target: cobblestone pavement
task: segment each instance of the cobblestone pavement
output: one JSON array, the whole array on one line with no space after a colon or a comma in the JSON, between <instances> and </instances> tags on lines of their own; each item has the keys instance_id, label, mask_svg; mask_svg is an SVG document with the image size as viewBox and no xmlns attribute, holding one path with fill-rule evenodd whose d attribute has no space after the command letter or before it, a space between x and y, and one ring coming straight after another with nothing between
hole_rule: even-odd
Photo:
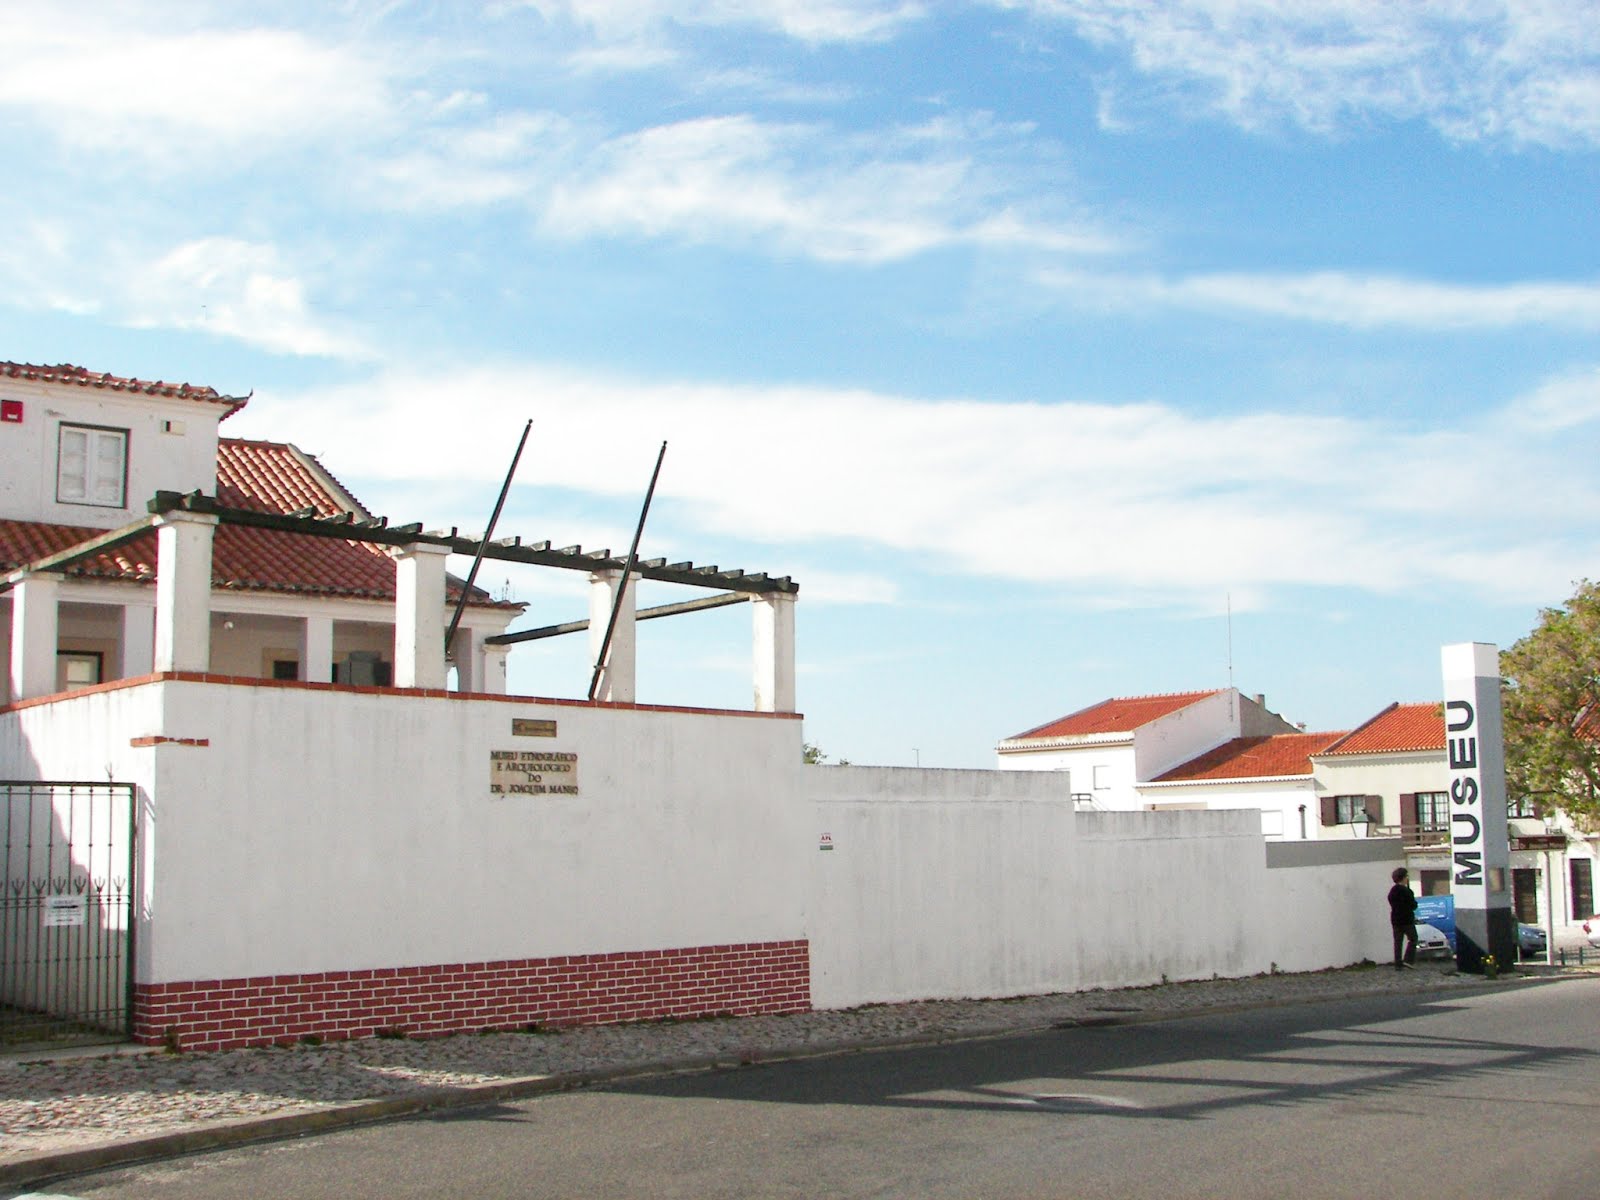
<instances>
[{"instance_id":1,"label":"cobblestone pavement","mask_svg":"<svg viewBox=\"0 0 1600 1200\"><path fill-rule=\"evenodd\" d=\"M1373 994L1442 992L1486 985L1480 978L1456 975L1453 964L1424 964L1412 972L1369 967L996 1000L921 1002L802 1014L576 1028L558 1032L465 1034L428 1040L377 1039L214 1053L99 1054L30 1061L0 1059L0 1168L26 1158L392 1098L498 1083L676 1067L748 1064L773 1058L907 1042L952 1039L1048 1027L1060 1023L1146 1020L1210 1009L1288 1003Z\"/></svg>"}]
</instances>

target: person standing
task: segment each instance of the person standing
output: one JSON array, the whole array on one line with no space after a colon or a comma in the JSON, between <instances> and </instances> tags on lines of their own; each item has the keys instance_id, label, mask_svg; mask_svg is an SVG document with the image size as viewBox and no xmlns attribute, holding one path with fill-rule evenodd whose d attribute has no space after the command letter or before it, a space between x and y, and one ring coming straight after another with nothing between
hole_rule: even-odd
<instances>
[{"instance_id":1,"label":"person standing","mask_svg":"<svg viewBox=\"0 0 1600 1200\"><path fill-rule=\"evenodd\" d=\"M1393 942L1394 967L1398 970L1414 967L1417 947L1417 932L1415 920L1417 908L1417 898L1407 882L1408 872L1405 867L1398 867L1392 873L1393 885L1388 894Z\"/></svg>"}]
</instances>

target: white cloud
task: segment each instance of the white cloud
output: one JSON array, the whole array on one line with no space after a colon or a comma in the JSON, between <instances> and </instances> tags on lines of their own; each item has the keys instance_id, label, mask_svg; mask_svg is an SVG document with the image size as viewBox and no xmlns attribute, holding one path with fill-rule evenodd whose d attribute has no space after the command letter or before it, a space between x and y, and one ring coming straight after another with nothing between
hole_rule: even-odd
<instances>
[{"instance_id":1,"label":"white cloud","mask_svg":"<svg viewBox=\"0 0 1600 1200\"><path fill-rule=\"evenodd\" d=\"M123 299L126 323L136 326L200 330L280 353L360 359L369 353L357 338L337 335L309 311L302 282L287 271L274 248L216 236L181 244L128 279Z\"/></svg>"},{"instance_id":2,"label":"white cloud","mask_svg":"<svg viewBox=\"0 0 1600 1200\"><path fill-rule=\"evenodd\" d=\"M1174 88L1174 98L1187 108L1199 106L1250 129L1289 123L1320 132L1337 131L1374 118L1427 121L1455 141L1493 140L1556 147L1600 145L1600 7L1591 0L1458 0L1449 4L1385 3L1372 0L1143 0L995 0L1067 24L1092 43L1126 52L1132 70ZM1114 124L1136 100L1134 90L1115 82L1108 103Z\"/></svg>"},{"instance_id":3,"label":"white cloud","mask_svg":"<svg viewBox=\"0 0 1600 1200\"><path fill-rule=\"evenodd\" d=\"M342 131L378 132L396 106L383 66L358 51L317 41L299 32L263 28L158 32L118 24L118 13L109 9L88 20L61 6L25 9L0 16L0 43L6 46L6 66L0 73L0 108L25 111L72 144L100 151L135 152L194 160L226 147L230 154L256 154L269 147L300 145L314 135Z\"/></svg>"},{"instance_id":4,"label":"white cloud","mask_svg":"<svg viewBox=\"0 0 1600 1200\"><path fill-rule=\"evenodd\" d=\"M871 138L846 136L817 126L767 124L746 115L692 120L645 130L606 142L577 170L554 184L544 216L545 231L565 238L609 234L678 238L701 243L756 242L779 251L834 261L884 262L963 243L1098 254L1114 247L1115 239L1087 224L1024 214L998 172L981 164L977 150L990 131L939 123Z\"/></svg>"},{"instance_id":5,"label":"white cloud","mask_svg":"<svg viewBox=\"0 0 1600 1200\"><path fill-rule=\"evenodd\" d=\"M1500 597L1535 599L1564 587L1600 513L1600 495L1576 454L1521 433L1511 412L1492 429L1408 432L1381 421L1266 413L1205 417L1162 406L930 402L864 392L660 385L541 369L508 367L382 377L347 388L262 401L249 412L278 421L267 435L292 437L297 424L317 429L330 466L345 478L486 479L499 467L483 460L481 431L532 411L538 445L561 447L558 455L538 455L526 481L579 494L627 497L648 474L658 438L673 438L657 502L671 505L678 540L704 539L687 557L713 559L726 539L769 545L776 560L749 566L806 580L789 562L816 559L815 546L840 540L912 556L938 571L1065 586L1090 605L1111 599L1209 604L1227 590L1243 595L1286 586L1331 585L1384 593L1464 586ZM443 395L474 413L473 421L429 421Z\"/></svg>"},{"instance_id":6,"label":"white cloud","mask_svg":"<svg viewBox=\"0 0 1600 1200\"><path fill-rule=\"evenodd\" d=\"M1399 328L1429 330L1499 329L1535 325L1591 330L1600 328L1600 284L1540 281L1485 285L1448 284L1389 276L1330 271L1296 274L1215 273L1176 278L1044 268L1035 275L1039 282L1078 306L1122 310L1168 308L1241 313L1364 328Z\"/></svg>"},{"instance_id":7,"label":"white cloud","mask_svg":"<svg viewBox=\"0 0 1600 1200\"><path fill-rule=\"evenodd\" d=\"M532 0L526 5L548 20L566 20L585 28L606 41L638 42L648 37L664 37L671 25L745 28L781 34L809 44L844 43L880 40L923 16L924 6L902 0L737 0Z\"/></svg>"},{"instance_id":8,"label":"white cloud","mask_svg":"<svg viewBox=\"0 0 1600 1200\"><path fill-rule=\"evenodd\" d=\"M1590 366L1565 373L1549 380L1527 396L1520 399L1511 407L1509 415L1515 423L1540 433L1557 433L1600 422L1600 366Z\"/></svg>"}]
</instances>

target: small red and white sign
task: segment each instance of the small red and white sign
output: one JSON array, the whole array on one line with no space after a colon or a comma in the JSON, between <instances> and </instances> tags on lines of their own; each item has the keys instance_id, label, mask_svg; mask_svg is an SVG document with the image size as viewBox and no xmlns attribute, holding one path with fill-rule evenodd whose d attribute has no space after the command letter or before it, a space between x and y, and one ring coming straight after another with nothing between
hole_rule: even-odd
<instances>
[{"instance_id":1,"label":"small red and white sign","mask_svg":"<svg viewBox=\"0 0 1600 1200\"><path fill-rule=\"evenodd\" d=\"M22 400L5 399L0 401L0 422L7 423L22 423L24 415L24 405Z\"/></svg>"},{"instance_id":2,"label":"small red and white sign","mask_svg":"<svg viewBox=\"0 0 1600 1200\"><path fill-rule=\"evenodd\" d=\"M830 851L834 849L833 836L829 833L821 833L819 840L819 851Z\"/></svg>"}]
</instances>

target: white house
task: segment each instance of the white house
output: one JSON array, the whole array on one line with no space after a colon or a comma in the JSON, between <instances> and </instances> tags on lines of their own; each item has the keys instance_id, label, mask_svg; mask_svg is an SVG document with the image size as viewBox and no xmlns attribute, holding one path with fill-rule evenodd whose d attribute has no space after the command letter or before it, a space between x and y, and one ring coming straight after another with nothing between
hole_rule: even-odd
<instances>
[{"instance_id":1,"label":"white house","mask_svg":"<svg viewBox=\"0 0 1600 1200\"><path fill-rule=\"evenodd\" d=\"M1337 732L1309 733L1296 732L1234 739L1135 787L1146 806L1154 810L1188 808L1259 808L1263 834L1272 839L1307 840L1317 837L1319 804L1312 758L1344 735Z\"/></svg>"},{"instance_id":2,"label":"white house","mask_svg":"<svg viewBox=\"0 0 1600 1200\"><path fill-rule=\"evenodd\" d=\"M208 670L233 677L383 685L394 680L398 559L383 545L175 514L152 520L148 504L157 493L208 495L227 508L261 514L347 521L352 528L380 523L316 460L289 444L222 438L218 425L246 403L209 388L92 374L81 367L0 363L0 598L0 704L150 674L157 663L157 568L164 539L211 528L209 619L183 636L202 642ZM505 649L486 643L523 610L473 589L453 645L452 662L461 690L497 693L505 691ZM447 577L445 595L453 605L463 585Z\"/></svg>"},{"instance_id":3,"label":"white house","mask_svg":"<svg viewBox=\"0 0 1600 1200\"><path fill-rule=\"evenodd\" d=\"M1258 809L1264 836L1282 841L1348 841L1367 838L1399 838L1421 894L1447 894L1450 890L1448 762L1444 719L1439 703L1393 703L1351 731L1303 733L1263 707L1229 690L1109 699L999 743L1001 769L1070 771L1070 789L1080 806L1106 810ZM1513 796L1509 816L1513 904L1520 921L1572 925L1595 912L1593 881L1598 838L1557 812Z\"/></svg>"},{"instance_id":4,"label":"white house","mask_svg":"<svg viewBox=\"0 0 1600 1200\"><path fill-rule=\"evenodd\" d=\"M1070 790L1079 804L1101 810L1127 811L1148 807L1138 787L1179 765L1235 739L1300 731L1266 708L1262 696L1251 700L1232 687L1214 690L1108 699L1004 740L996 746L1001 770L1069 771Z\"/></svg>"}]
</instances>

